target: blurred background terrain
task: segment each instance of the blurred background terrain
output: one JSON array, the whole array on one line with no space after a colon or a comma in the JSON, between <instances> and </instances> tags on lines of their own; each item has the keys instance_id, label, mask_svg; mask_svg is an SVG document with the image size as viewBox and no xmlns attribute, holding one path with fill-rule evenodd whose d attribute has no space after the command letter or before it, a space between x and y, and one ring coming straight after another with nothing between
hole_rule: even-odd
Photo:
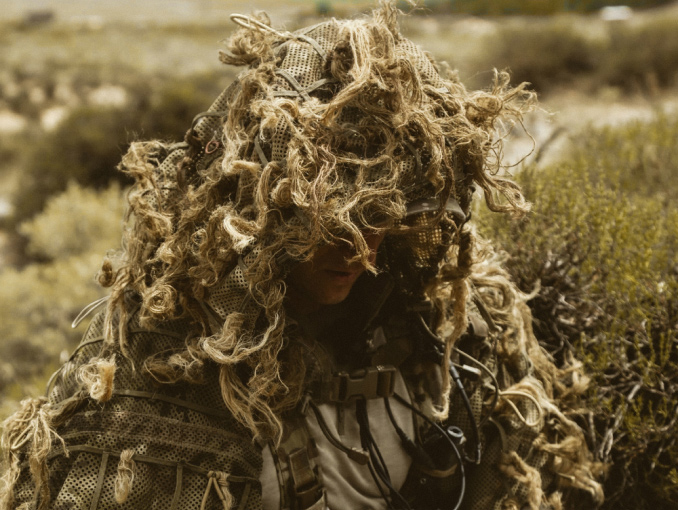
<instances>
[{"instance_id":1,"label":"blurred background terrain","mask_svg":"<svg viewBox=\"0 0 678 510\"><path fill-rule=\"evenodd\" d=\"M402 21L405 34L455 69L468 88L490 87L495 69L510 69L514 82L529 81L540 96L542 106L507 136L505 158L535 207L528 219L514 222L477 211L478 228L506 250L506 263L521 288L530 294L537 335L560 366L582 362L592 380L581 422L596 458L609 464L604 508L663 509L678 508L678 297L678 177L678 3L658 0L630 0L623 5L602 0L429 0ZM218 64L217 52L234 27L227 17L233 12L268 11L274 27L292 30L330 16L358 15L372 4L361 0L258 0L245 3L231 0L0 0L0 257L0 419L12 413L20 399L41 395L50 375L77 345L86 323L73 329L70 324L84 306L104 295L94 278L105 252L119 248L126 182L115 168L131 140L151 138L181 140L194 115L207 109L219 92L232 81L238 71Z\"/></svg>"}]
</instances>

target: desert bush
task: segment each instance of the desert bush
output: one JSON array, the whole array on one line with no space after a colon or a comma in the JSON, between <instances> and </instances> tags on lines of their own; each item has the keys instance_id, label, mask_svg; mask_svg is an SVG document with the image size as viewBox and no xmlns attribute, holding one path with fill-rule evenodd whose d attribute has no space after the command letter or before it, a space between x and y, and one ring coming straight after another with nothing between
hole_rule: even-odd
<instances>
[{"instance_id":1,"label":"desert bush","mask_svg":"<svg viewBox=\"0 0 678 510\"><path fill-rule=\"evenodd\" d=\"M229 83L233 81L234 77L229 68L229 73L208 73L194 74L187 77L168 80L158 86L150 98L150 102L145 109L141 111L138 125L133 127L144 138L157 138L177 141L181 140L188 129L194 116L206 110Z\"/></svg>"},{"instance_id":2,"label":"desert bush","mask_svg":"<svg viewBox=\"0 0 678 510\"><path fill-rule=\"evenodd\" d=\"M116 168L129 143L139 138L158 138L180 142L196 113L206 110L221 91L224 85L222 78L213 73L185 78L169 79L155 88L141 82L127 88L129 100L123 107L105 107L86 105L73 110L65 120L53 131L45 134L39 139L27 144L20 185L13 199L15 224L27 219L41 210L49 197L64 190L68 181L73 180L84 186L100 189L115 181L125 184L125 178Z\"/></svg>"},{"instance_id":3,"label":"desert bush","mask_svg":"<svg viewBox=\"0 0 678 510\"><path fill-rule=\"evenodd\" d=\"M678 133L678 117L658 112L652 122L636 121L625 125L623 129L608 126L593 130L588 130L573 137L569 154L574 165L587 165L590 169L590 177L597 182L602 181L606 188L618 187L623 194L645 196L668 206L668 202L678 200L678 188L675 171L678 167L678 148L674 138Z\"/></svg>"},{"instance_id":4,"label":"desert bush","mask_svg":"<svg viewBox=\"0 0 678 510\"><path fill-rule=\"evenodd\" d=\"M600 81L619 88L627 92L653 92L673 86L678 83L678 39L675 35L678 29L678 21L674 18L656 18L639 24L621 25L611 27L611 36L609 45L601 62Z\"/></svg>"},{"instance_id":5,"label":"desert bush","mask_svg":"<svg viewBox=\"0 0 678 510\"><path fill-rule=\"evenodd\" d=\"M504 15L509 14L532 15L546 15L561 12L589 12L598 10L606 6L615 6L621 3L617 0L427 0L423 3L428 7L435 10L447 10L457 13L480 15ZM648 8L671 3L672 0L625 0L622 4L635 8Z\"/></svg>"},{"instance_id":6,"label":"desert bush","mask_svg":"<svg viewBox=\"0 0 678 510\"><path fill-rule=\"evenodd\" d=\"M487 39L481 54L485 56L476 63L478 70L485 70L494 68L509 69L513 79L517 83L527 81L539 92L551 90L556 87L564 87L583 77L589 76L595 71L600 55L600 48L596 42L584 36L577 28L575 19L558 17L526 23L501 25L494 36Z\"/></svg>"},{"instance_id":7,"label":"desert bush","mask_svg":"<svg viewBox=\"0 0 678 510\"><path fill-rule=\"evenodd\" d=\"M123 177L115 170L126 145L130 141L129 126L135 126L136 109L99 108L86 106L76 110L52 132L45 135L39 144L34 145L26 156L25 167L22 172L21 181L13 200L15 221L19 222L32 216L40 211L49 197L64 190L71 179L85 186L101 188L113 180L118 180Z\"/></svg>"},{"instance_id":8,"label":"desert bush","mask_svg":"<svg viewBox=\"0 0 678 510\"><path fill-rule=\"evenodd\" d=\"M437 11L443 10L463 14L471 14L485 16L496 16L508 14L514 14L540 16L562 12L592 12L607 6L620 4L619 0L424 0L423 4L429 9ZM621 4L638 9L644 9L670 3L674 0L626 0Z\"/></svg>"},{"instance_id":9,"label":"desert bush","mask_svg":"<svg viewBox=\"0 0 678 510\"><path fill-rule=\"evenodd\" d=\"M678 135L678 119L661 116L647 125L637 123L621 128L586 131L577 140L572 158L544 169L527 168L517 176L535 207L530 217L509 227L482 213L479 220L486 233L508 251L507 265L519 286L526 292L537 291L529 303L534 315L534 331L561 366L575 358L582 360L592 380L581 422L589 432L590 446L598 459L610 465L605 485L607 498L604 508L673 508L678 502L675 467L678 463L678 349L678 212L666 197L675 197L678 148L672 143ZM642 154L652 153L651 164Z\"/></svg>"},{"instance_id":10,"label":"desert bush","mask_svg":"<svg viewBox=\"0 0 678 510\"><path fill-rule=\"evenodd\" d=\"M66 191L49 199L43 212L31 220L22 224L18 230L28 238L27 252L41 260L52 261L62 260L88 253L102 254L111 249L119 248L119 243L111 243L120 239L123 212L120 187L116 184L99 192L78 185L71 181L68 185Z\"/></svg>"},{"instance_id":11,"label":"desert bush","mask_svg":"<svg viewBox=\"0 0 678 510\"><path fill-rule=\"evenodd\" d=\"M674 35L678 27L678 19L674 16L653 15L628 23L594 24L594 20L579 16L559 16L530 20L517 20L499 25L495 33L485 38L480 55L466 72L472 76L494 68L509 68L516 82L529 81L538 92L545 93L571 86L594 92L603 88L615 87L625 93L656 93L674 86L678 81L678 39Z\"/></svg>"},{"instance_id":12,"label":"desert bush","mask_svg":"<svg viewBox=\"0 0 678 510\"><path fill-rule=\"evenodd\" d=\"M71 322L85 305L102 296L103 292L94 278L105 252L120 246L123 199L118 185L99 192L71 184L64 193L49 200L45 211L23 226L22 230L28 236L30 249L48 262L30 264L20 270L7 266L0 271L0 395L0 412L11 407L5 400L13 402L29 394L35 396L44 390L47 377L60 363L60 358L74 348L83 333L83 327L72 329Z\"/></svg>"},{"instance_id":13,"label":"desert bush","mask_svg":"<svg viewBox=\"0 0 678 510\"><path fill-rule=\"evenodd\" d=\"M545 15L560 12L567 9L567 0L463 0L453 0L447 2L453 12L468 13L476 15L499 15L512 14Z\"/></svg>"}]
</instances>

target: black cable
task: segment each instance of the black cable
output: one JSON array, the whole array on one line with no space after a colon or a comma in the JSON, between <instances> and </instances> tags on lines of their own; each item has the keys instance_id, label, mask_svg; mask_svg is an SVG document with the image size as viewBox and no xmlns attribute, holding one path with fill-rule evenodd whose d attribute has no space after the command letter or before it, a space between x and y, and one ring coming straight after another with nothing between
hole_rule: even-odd
<instances>
[{"instance_id":1,"label":"black cable","mask_svg":"<svg viewBox=\"0 0 678 510\"><path fill-rule=\"evenodd\" d=\"M309 405L314 413L317 421L323 433L332 446L343 452L352 460L359 464L364 465L369 463L369 457L365 453L353 448L348 447L339 441L332 433L327 425L323 416L316 404L311 400L309 400Z\"/></svg>"},{"instance_id":2,"label":"black cable","mask_svg":"<svg viewBox=\"0 0 678 510\"><path fill-rule=\"evenodd\" d=\"M476 419L469 399L462 382L460 376L453 363L450 361L449 370L451 376L460 390L463 402L467 410L468 415L471 422L471 427L476 448L476 454L474 459L470 459L465 453L465 458L469 461L477 465L480 464L482 453L482 447L480 439L479 427Z\"/></svg>"},{"instance_id":3,"label":"black cable","mask_svg":"<svg viewBox=\"0 0 678 510\"><path fill-rule=\"evenodd\" d=\"M389 490L389 492L392 496L393 490L390 481L384 479L384 473L378 471L375 465L374 455L370 447L368 438L365 432L368 426L364 423L366 414L361 414L359 405L360 399L356 403L356 417L360 427L361 446L369 452L369 458L368 467L373 480L387 505L389 509L392 509L391 500L382 487L382 482Z\"/></svg>"},{"instance_id":4,"label":"black cable","mask_svg":"<svg viewBox=\"0 0 678 510\"><path fill-rule=\"evenodd\" d=\"M389 498L381 484L373 466L371 462L368 462L367 465L370 472L371 476L381 495L384 500L388 506L389 510L393 509L390 503Z\"/></svg>"},{"instance_id":5,"label":"black cable","mask_svg":"<svg viewBox=\"0 0 678 510\"><path fill-rule=\"evenodd\" d=\"M367 454L356 449L348 447L342 443L332 434L315 402L309 401L309 405L314 413L321 430L332 446L345 453L354 461L362 465L367 465L371 475L382 497L391 510L390 499L379 482L380 478L383 482L384 473L378 473L373 465L373 455L367 437L363 437L363 427L361 424L361 441L363 448L367 449ZM392 493L394 490L390 483L386 483L387 487ZM361 417L357 413L359 424Z\"/></svg>"},{"instance_id":6,"label":"black cable","mask_svg":"<svg viewBox=\"0 0 678 510\"><path fill-rule=\"evenodd\" d=\"M421 465L428 469L435 470L435 465L430 457L421 446L417 445L413 440L409 438L396 421L391 408L389 398L384 398L384 402L387 412L396 432L400 438L404 448L416 464Z\"/></svg>"},{"instance_id":7,"label":"black cable","mask_svg":"<svg viewBox=\"0 0 678 510\"><path fill-rule=\"evenodd\" d=\"M373 451L375 459L382 468L381 471L390 483L390 475L385 462L379 450L369 427L369 419L366 407L366 402L363 398L356 401L356 413L361 430L361 437L364 433L365 443L366 443L363 447L367 446L368 450L372 455Z\"/></svg>"},{"instance_id":8,"label":"black cable","mask_svg":"<svg viewBox=\"0 0 678 510\"><path fill-rule=\"evenodd\" d=\"M383 484L388 488L390 495L390 504L388 499L385 500L391 509L398 501L399 505L395 508L406 510L412 510L408 502L393 486L388 469L369 427L369 418L367 412L365 400L360 399L356 401L356 416L360 427L360 431L362 446L367 449L370 454L370 471L378 486L381 487L375 476L375 473ZM380 491L384 497L384 494L380 487Z\"/></svg>"},{"instance_id":9,"label":"black cable","mask_svg":"<svg viewBox=\"0 0 678 510\"><path fill-rule=\"evenodd\" d=\"M489 407L489 410L486 415L481 420L478 428L482 428L486 422L490 419L498 403L500 392L499 384L495 375L486 365L464 351L455 347L454 350L458 353L474 363L481 368L484 372L490 376L494 387L494 393L492 402Z\"/></svg>"},{"instance_id":10,"label":"black cable","mask_svg":"<svg viewBox=\"0 0 678 510\"><path fill-rule=\"evenodd\" d=\"M464 453L465 459L477 465L481 462L482 448L480 438L479 427L469 399L460 376L452 362L449 360L449 372L456 385L459 390L470 421L474 440L476 448L475 458L471 459ZM430 328L424 319L421 313L417 313L421 325L431 340L433 340L437 350L442 348L443 342ZM442 355L443 352L437 351Z\"/></svg>"},{"instance_id":11,"label":"black cable","mask_svg":"<svg viewBox=\"0 0 678 510\"><path fill-rule=\"evenodd\" d=\"M371 475L382 497L391 510L411 510L411 508L405 499L392 485L386 464L370 431L365 402L358 399L356 403L356 415L360 429L362 447L367 450L367 454L356 449L347 447L334 436L327 425L317 405L309 400L309 405L314 413L321 430L332 446L347 454L352 460L362 465L367 465ZM393 509L391 503L392 499L398 499L403 506ZM391 498L385 493L382 483L389 490ZM360 406L358 402L364 402Z\"/></svg>"},{"instance_id":12,"label":"black cable","mask_svg":"<svg viewBox=\"0 0 678 510\"><path fill-rule=\"evenodd\" d=\"M391 498L391 503L395 504L394 499L405 505L398 507L408 509L410 508L406 500L402 496L394 487L385 461L370 429L369 418L367 414L367 403L363 400L356 400L356 415L360 429L360 435L363 446L369 453L372 467L383 483L388 488Z\"/></svg>"},{"instance_id":13,"label":"black cable","mask_svg":"<svg viewBox=\"0 0 678 510\"><path fill-rule=\"evenodd\" d=\"M417 414L432 426L436 428L441 435L446 438L446 439L452 447L459 463L461 480L460 494L457 502L453 509L454 510L459 510L464 498L466 486L466 479L464 465L464 460L457 446L446 431L438 424L402 397L395 393L392 396L400 403Z\"/></svg>"}]
</instances>

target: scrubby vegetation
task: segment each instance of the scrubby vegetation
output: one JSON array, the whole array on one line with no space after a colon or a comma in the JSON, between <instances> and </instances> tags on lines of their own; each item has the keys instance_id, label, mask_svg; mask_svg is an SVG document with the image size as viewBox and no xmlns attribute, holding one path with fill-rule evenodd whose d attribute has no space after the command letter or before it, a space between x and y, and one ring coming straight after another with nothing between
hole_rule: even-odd
<instances>
[{"instance_id":1,"label":"scrubby vegetation","mask_svg":"<svg viewBox=\"0 0 678 510\"><path fill-rule=\"evenodd\" d=\"M189 78L177 77L165 80L157 77L149 81L140 76L132 81L129 70L122 76L128 78L121 83L108 84L108 88L117 91L125 100L119 104L81 104L71 109L65 119L51 131L26 133L21 143L14 142L11 146L5 145L5 150L16 155L22 167L21 185L13 196L14 210L13 221L17 223L31 217L41 210L49 197L64 190L68 181L73 180L85 186L101 189L113 181L124 183L123 175L115 170L129 143L139 138L156 138L180 141L195 114L206 110L225 85L223 78L215 73L194 75ZM33 150L24 151L28 143Z\"/></svg>"},{"instance_id":2,"label":"scrubby vegetation","mask_svg":"<svg viewBox=\"0 0 678 510\"><path fill-rule=\"evenodd\" d=\"M568 87L596 73L603 51L603 43L592 39L575 26L577 22L570 18L551 18L530 23L529 27L522 23L500 26L495 36L486 40L485 60L478 69L496 67L510 69L513 79L517 82L528 81L538 92L547 92L557 87L562 88Z\"/></svg>"},{"instance_id":3,"label":"scrubby vegetation","mask_svg":"<svg viewBox=\"0 0 678 510\"><path fill-rule=\"evenodd\" d=\"M668 17L634 25L623 25L616 27L614 32L610 34L610 40L607 50L601 55L600 66L600 81L628 92L647 91L652 93L678 85L678 39L675 35L678 27L678 20Z\"/></svg>"},{"instance_id":4,"label":"scrubby vegetation","mask_svg":"<svg viewBox=\"0 0 678 510\"><path fill-rule=\"evenodd\" d=\"M546 15L561 12L591 12L606 6L626 5L635 8L646 8L669 3L673 0L626 0L622 2L615 0L428 0L424 3L431 9L478 15L504 15L508 14L537 15Z\"/></svg>"},{"instance_id":5,"label":"scrubby vegetation","mask_svg":"<svg viewBox=\"0 0 678 510\"><path fill-rule=\"evenodd\" d=\"M560 364L576 359L582 360L592 379L585 415L581 416L582 425L589 430L591 446L599 460L609 464L605 508L668 508L678 504L677 473L678 449L678 211L674 206L678 193L675 176L678 171L678 117L659 116L650 123L635 123L615 129L588 130L573 139L571 157L546 169L527 168L517 176L536 208L529 218L510 227L486 214L480 219L486 234L507 250L509 270L524 292L537 292L529 304L535 316L534 331Z\"/></svg>"},{"instance_id":6,"label":"scrubby vegetation","mask_svg":"<svg viewBox=\"0 0 678 510\"><path fill-rule=\"evenodd\" d=\"M678 117L660 114L650 123L633 123L619 128L589 129L572 138L567 159L546 168L526 167L516 175L536 207L527 219L509 226L505 220L477 214L483 232L507 250L507 265L523 290L536 293L531 301L537 334L559 364L580 359L592 377L587 412L580 417L596 456L609 464L605 508L664 509L678 505L678 238L678 183ZM119 245L124 183L115 168L128 143L137 138L180 139L196 113L203 111L233 77L216 63L218 40L228 32L222 27L146 27L142 29L117 26L73 33L58 27L20 34L10 27L0 36L10 49L0 57L0 108L26 119L26 129L0 136L0 183L15 207L0 223L0 234L21 237L22 243L12 242L23 264L0 265L0 419L24 396L41 394L50 373L77 342L83 331L69 326L81 308L103 294L93 278L105 251ZM511 69L515 81L530 81L543 97L569 86L591 96L608 88L620 94L654 96L674 90L678 82L678 20L670 15L647 13L630 22L600 23L596 18L571 15L525 19L487 20L481 35L447 33L443 22L432 36L416 17L409 22L416 37L442 39L435 56L461 68L463 80L473 87L484 86L492 67ZM514 13L518 3L522 12L541 14L556 7L579 12L618 2L588 1L430 1L429 8L474 14ZM155 40L157 59L139 58L140 66L108 60L108 54L125 57L129 48L121 43L143 37ZM187 72L193 53L209 53L215 72ZM168 38L181 38L181 48L187 55L179 66L162 42ZM473 53L460 60L458 42L472 36ZM56 123L45 122L45 113L52 109L64 116ZM638 0L624 3L639 8L666 2ZM73 50L85 46L93 50L74 56ZM56 42L70 48L60 56Z\"/></svg>"},{"instance_id":7,"label":"scrubby vegetation","mask_svg":"<svg viewBox=\"0 0 678 510\"><path fill-rule=\"evenodd\" d=\"M94 276L106 251L120 246L123 205L121 189L116 185L99 192L71 183L64 193L55 196L48 201L44 211L32 220L23 224L20 231L28 238L27 249L30 254L41 261L22 268L4 267L0 272L0 386L0 414L4 417L14 410L17 400L27 395L38 395L43 392L47 379L79 341L83 333L83 328L71 329L71 323L83 307L103 295L103 291L95 281Z\"/></svg>"},{"instance_id":8,"label":"scrubby vegetation","mask_svg":"<svg viewBox=\"0 0 678 510\"><path fill-rule=\"evenodd\" d=\"M472 76L492 67L509 68L515 81L529 81L539 93L546 94L573 87L590 92L595 92L612 86L625 94L655 94L678 84L678 39L674 35L678 27L678 17L654 14L640 16L636 19L623 22L601 23L589 18L574 16L558 16L529 21L520 19L497 26L496 32L484 39L484 50L480 59L468 66L467 73Z\"/></svg>"}]
</instances>

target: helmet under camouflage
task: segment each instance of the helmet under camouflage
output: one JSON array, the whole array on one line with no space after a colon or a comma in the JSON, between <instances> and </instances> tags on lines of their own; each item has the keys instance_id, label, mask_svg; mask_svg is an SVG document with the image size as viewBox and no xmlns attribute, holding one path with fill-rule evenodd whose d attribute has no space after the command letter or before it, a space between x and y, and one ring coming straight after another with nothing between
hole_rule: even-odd
<instances>
[{"instance_id":1,"label":"helmet under camouflage","mask_svg":"<svg viewBox=\"0 0 678 510\"><path fill-rule=\"evenodd\" d=\"M463 229L475 185L483 189L487 203L495 210L520 211L528 208L519 191L510 181L497 176L495 123L504 118L519 115L533 97L521 87L509 89L505 75L498 75L492 90L469 93L454 75L443 77L433 59L399 32L396 7L387 3L367 18L345 21L331 20L290 33L272 29L266 18L235 17L242 26L231 38L221 58L225 63L248 66L205 114L198 115L186 137L187 145L173 149L157 143L135 144L123 161L123 168L137 179L129 198L134 221L127 232L125 257L119 269L106 262L101 281L114 287L109 312L122 304L123 293L130 288L142 297L142 320L163 320L186 314L205 325L205 335L190 341L185 352L171 357L164 369L187 375L209 357L222 365L230 383L223 397L252 429L263 423L275 426L279 412L297 401L303 370L294 362L286 375L280 358L285 328L285 276L294 263L310 259L318 245L349 241L358 259L372 272L388 272L402 291L418 299L467 276L468 270L457 270ZM363 233L388 232L374 266ZM235 373L234 365L249 365L252 379L246 384Z\"/></svg>"}]
</instances>

